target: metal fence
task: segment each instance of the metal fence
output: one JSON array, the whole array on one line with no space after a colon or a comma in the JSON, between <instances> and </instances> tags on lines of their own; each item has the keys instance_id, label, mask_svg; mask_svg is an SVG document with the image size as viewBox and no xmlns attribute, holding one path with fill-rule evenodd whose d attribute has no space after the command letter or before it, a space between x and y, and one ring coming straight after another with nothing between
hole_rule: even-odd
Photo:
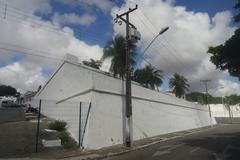
<instances>
[{"instance_id":1,"label":"metal fence","mask_svg":"<svg viewBox=\"0 0 240 160\"><path fill-rule=\"evenodd\" d=\"M67 124L66 128L69 133L73 139L77 142L80 148L84 148L84 139L87 127L87 123L89 118L89 116L91 109L91 103L87 102L78 102L66 101L59 103L56 102L58 101L50 100L35 100L37 99L30 101L32 102L27 105L27 108L34 108L31 110L36 110L38 114L37 122L36 137L35 151L38 152L38 148L40 140L39 139L39 133L41 129L46 128L46 124L42 126L43 120L51 121L58 120L66 122Z\"/></svg>"}]
</instances>

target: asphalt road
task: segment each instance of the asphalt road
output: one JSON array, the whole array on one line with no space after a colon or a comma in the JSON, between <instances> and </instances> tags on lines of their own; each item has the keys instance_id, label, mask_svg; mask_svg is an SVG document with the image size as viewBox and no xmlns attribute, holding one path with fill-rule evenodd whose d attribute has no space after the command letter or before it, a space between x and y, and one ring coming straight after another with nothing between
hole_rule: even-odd
<instances>
[{"instance_id":1,"label":"asphalt road","mask_svg":"<svg viewBox=\"0 0 240 160\"><path fill-rule=\"evenodd\" d=\"M0 124L8 122L21 121L25 120L24 113L23 109L21 108L0 108Z\"/></svg>"},{"instance_id":2,"label":"asphalt road","mask_svg":"<svg viewBox=\"0 0 240 160\"><path fill-rule=\"evenodd\" d=\"M148 148L143 149L134 151L116 157L108 158L114 160L240 160L240 124L233 124L231 125L221 125L202 132L195 133L184 137L169 141L168 141L154 145Z\"/></svg>"}]
</instances>

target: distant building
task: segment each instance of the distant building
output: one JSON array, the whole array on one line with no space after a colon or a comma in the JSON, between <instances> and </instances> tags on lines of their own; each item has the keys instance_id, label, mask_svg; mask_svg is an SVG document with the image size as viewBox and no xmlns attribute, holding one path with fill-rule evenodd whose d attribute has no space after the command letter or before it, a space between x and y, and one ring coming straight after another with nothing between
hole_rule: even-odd
<instances>
[{"instance_id":1,"label":"distant building","mask_svg":"<svg viewBox=\"0 0 240 160\"><path fill-rule=\"evenodd\" d=\"M24 101L27 102L31 102L33 98L36 94L38 92L34 91L27 91L24 95Z\"/></svg>"},{"instance_id":2,"label":"distant building","mask_svg":"<svg viewBox=\"0 0 240 160\"><path fill-rule=\"evenodd\" d=\"M28 91L25 93L20 95L17 99L17 103L20 104L30 104L37 92L38 91Z\"/></svg>"}]
</instances>

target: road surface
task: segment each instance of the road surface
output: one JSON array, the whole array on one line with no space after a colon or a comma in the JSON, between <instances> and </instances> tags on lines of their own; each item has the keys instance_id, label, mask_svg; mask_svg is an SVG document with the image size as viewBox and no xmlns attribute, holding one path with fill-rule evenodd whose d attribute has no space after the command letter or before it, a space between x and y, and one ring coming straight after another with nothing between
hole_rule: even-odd
<instances>
[{"instance_id":1,"label":"road surface","mask_svg":"<svg viewBox=\"0 0 240 160\"><path fill-rule=\"evenodd\" d=\"M143 149L130 152L116 157L108 158L110 160L240 160L240 124L234 124L230 125L221 125L202 132L195 133L184 137L169 141L168 141L154 145L148 148Z\"/></svg>"}]
</instances>

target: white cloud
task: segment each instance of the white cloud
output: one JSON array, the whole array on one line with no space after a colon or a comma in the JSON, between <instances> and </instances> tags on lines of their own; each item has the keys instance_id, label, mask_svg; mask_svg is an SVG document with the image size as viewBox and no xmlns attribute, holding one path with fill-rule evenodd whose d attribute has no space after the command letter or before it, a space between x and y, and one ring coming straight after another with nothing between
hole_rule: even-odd
<instances>
[{"instance_id":1,"label":"white cloud","mask_svg":"<svg viewBox=\"0 0 240 160\"><path fill-rule=\"evenodd\" d=\"M8 11L7 19L0 19L0 59L6 62L7 66L0 67L0 74L1 76L0 81L1 85L3 83L11 85L21 90L36 89L39 84L43 84L46 79L43 75L44 74L43 70L54 70L57 68L65 54L68 53L72 54L78 57L80 61L83 60L87 60L90 58L99 59L102 55L102 48L98 45L89 45L83 41L80 40L75 37L72 29L68 27L61 28L60 24L42 20L38 17L33 14L33 12L31 17L26 17L19 14L18 18L11 16ZM31 1L21 0L22 3L19 7L28 5L37 10L39 4L35 1ZM35 56L27 54L24 54L23 58L13 62L15 55L19 52L41 55L39 56ZM18 0L15 5L15 1L11 5L17 6L20 0ZM13 50L5 50L1 49L2 48ZM33 21L33 18L38 20ZM45 58L47 57L53 57L51 58Z\"/></svg>"},{"instance_id":2,"label":"white cloud","mask_svg":"<svg viewBox=\"0 0 240 160\"><path fill-rule=\"evenodd\" d=\"M86 26L88 26L94 22L95 22L96 18L95 16L89 14L85 14L80 16L75 14L76 13L62 14L62 15L58 13L55 13L53 17L53 21L60 24L76 24Z\"/></svg>"},{"instance_id":3,"label":"white cloud","mask_svg":"<svg viewBox=\"0 0 240 160\"><path fill-rule=\"evenodd\" d=\"M191 90L196 91L203 91L203 84L200 83L200 79L213 79L209 87L213 88L221 85L221 81L225 81L229 76L227 72L222 72L215 69L216 68L210 61L210 56L207 52L209 46L214 46L222 43L230 37L236 28L230 26L230 23L232 16L231 12L227 11L216 13L215 17L210 17L208 13L202 12L195 12L187 11L185 6L174 6L174 1L169 1L165 2L160 0L150 0L152 1L145 0L140 2L136 0L126 0L126 4L124 4L119 8L117 7L113 8L111 13L113 18L118 14L122 13L130 7L134 7L136 3L139 4L139 9L130 14L130 21L135 25L142 35L142 39L139 45L143 50L148 44L155 37L162 28L168 26L171 28L157 39L147 52L150 61L156 66L167 74L171 75L176 72L185 76L189 81L191 86ZM115 34L121 34L125 35L125 25L114 24L114 28ZM239 83L235 84L239 86ZM230 88L228 85L226 88Z\"/></svg>"},{"instance_id":4,"label":"white cloud","mask_svg":"<svg viewBox=\"0 0 240 160\"><path fill-rule=\"evenodd\" d=\"M231 81L232 80L219 80L219 84L220 88L219 86L216 91L215 91L217 95L221 95L219 96L224 95L229 96L231 94L239 94L240 88L240 87L239 83Z\"/></svg>"},{"instance_id":5,"label":"white cloud","mask_svg":"<svg viewBox=\"0 0 240 160\"><path fill-rule=\"evenodd\" d=\"M40 67L31 68L31 69L25 67L21 64L18 62L14 62L16 63L13 63L4 67L0 68L0 75L4 75L0 77L0 82L3 84L11 85L17 88L18 88L19 91L24 92L28 90L36 90L37 88L37 86L42 85L45 81L45 79L42 73L42 71ZM24 89L23 87L24 85Z\"/></svg>"},{"instance_id":6,"label":"white cloud","mask_svg":"<svg viewBox=\"0 0 240 160\"><path fill-rule=\"evenodd\" d=\"M36 12L45 13L43 14L50 13L52 12L52 8L50 4L50 1L48 0L8 0L6 1L1 1L3 4L3 2L7 2L8 5L9 3L8 9L11 10L17 10L15 9L19 10L20 9L24 11L25 12L31 13L32 14Z\"/></svg>"},{"instance_id":7,"label":"white cloud","mask_svg":"<svg viewBox=\"0 0 240 160\"><path fill-rule=\"evenodd\" d=\"M60 0L60 2L64 4L71 5L73 7L83 7L90 8L95 7L105 12L110 11L114 4L112 1L108 0Z\"/></svg>"}]
</instances>

